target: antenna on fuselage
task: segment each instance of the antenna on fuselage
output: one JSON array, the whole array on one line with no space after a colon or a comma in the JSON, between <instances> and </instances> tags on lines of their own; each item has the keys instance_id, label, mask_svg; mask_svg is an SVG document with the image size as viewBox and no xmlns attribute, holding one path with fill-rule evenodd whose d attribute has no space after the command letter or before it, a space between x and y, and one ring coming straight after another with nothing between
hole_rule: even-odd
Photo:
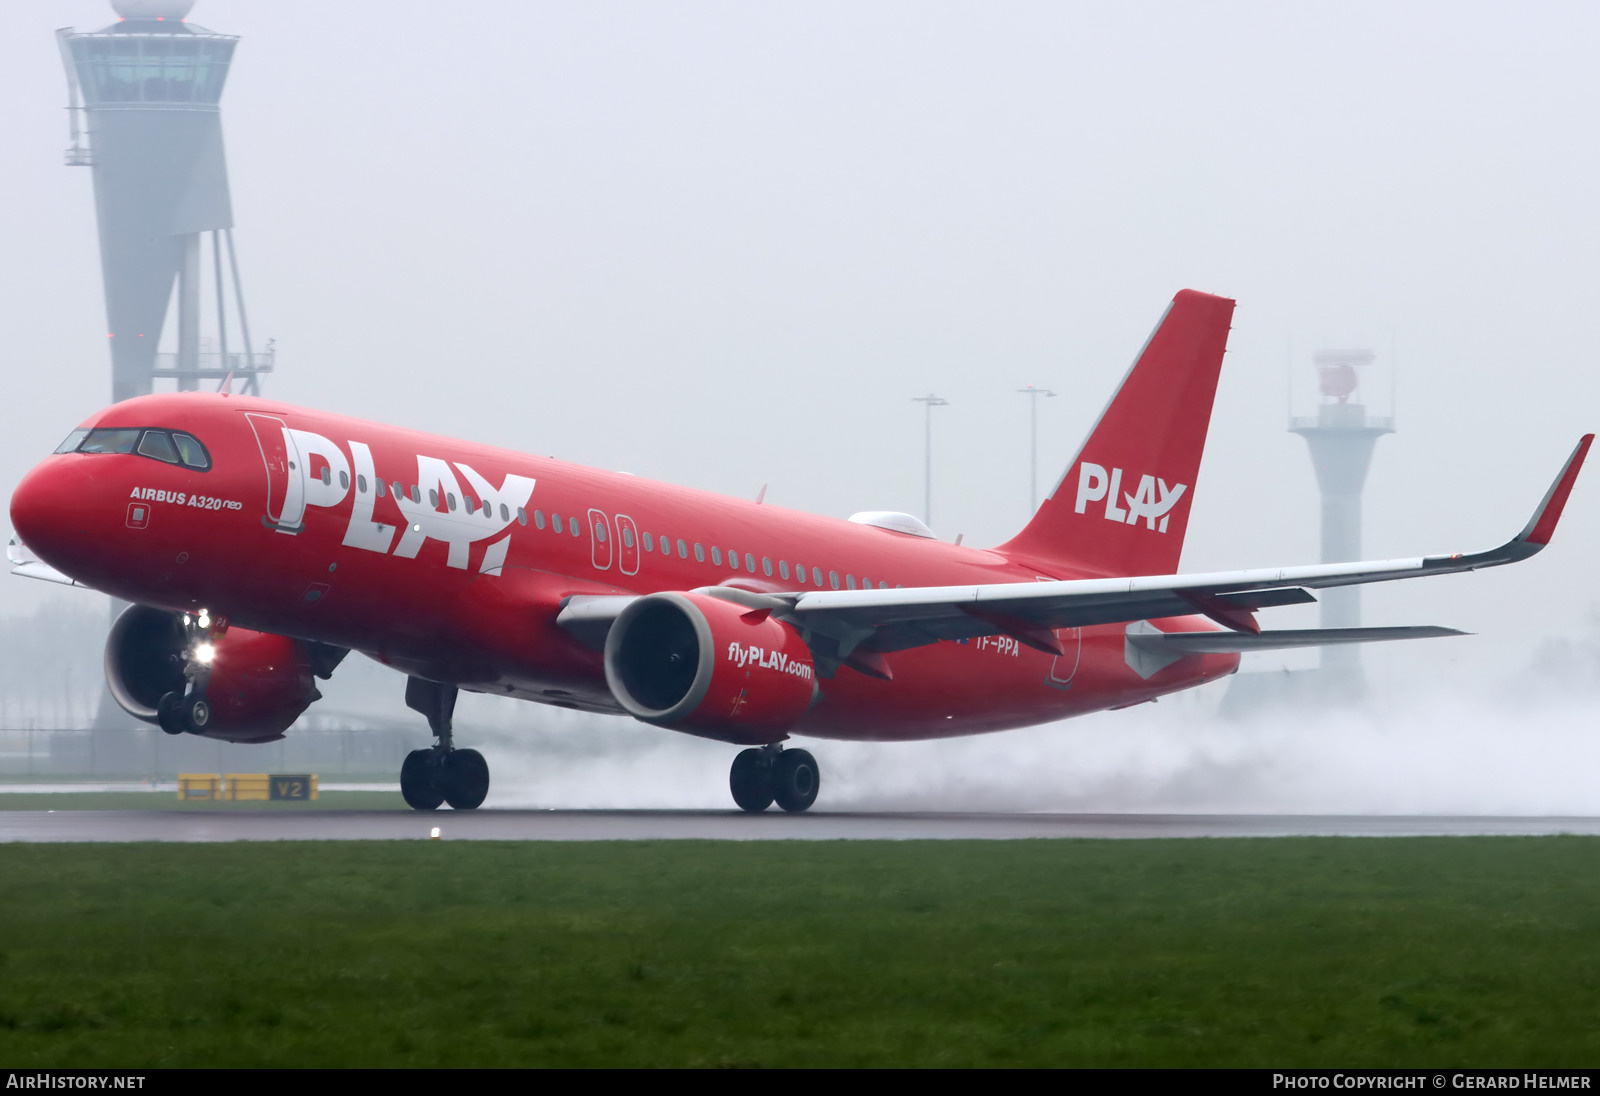
<instances>
[{"instance_id":1,"label":"antenna on fuselage","mask_svg":"<svg viewBox=\"0 0 1600 1096\"><path fill-rule=\"evenodd\" d=\"M768 484L763 483L756 496L755 503L758 505L762 504L766 493Z\"/></svg>"},{"instance_id":2,"label":"antenna on fuselage","mask_svg":"<svg viewBox=\"0 0 1600 1096\"><path fill-rule=\"evenodd\" d=\"M234 375L233 371L229 371L219 384L217 393L224 395L231 395L231 383Z\"/></svg>"}]
</instances>

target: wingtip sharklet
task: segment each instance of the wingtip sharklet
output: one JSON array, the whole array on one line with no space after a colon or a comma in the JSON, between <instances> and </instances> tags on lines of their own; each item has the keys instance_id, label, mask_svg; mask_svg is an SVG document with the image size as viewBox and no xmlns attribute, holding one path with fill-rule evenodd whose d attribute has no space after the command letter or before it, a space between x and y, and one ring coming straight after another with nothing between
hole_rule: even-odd
<instances>
[{"instance_id":1,"label":"wingtip sharklet","mask_svg":"<svg viewBox=\"0 0 1600 1096\"><path fill-rule=\"evenodd\" d=\"M1586 457L1595 435L1589 432L1583 435L1532 517L1512 543L1530 545L1535 552L1548 544Z\"/></svg>"}]
</instances>

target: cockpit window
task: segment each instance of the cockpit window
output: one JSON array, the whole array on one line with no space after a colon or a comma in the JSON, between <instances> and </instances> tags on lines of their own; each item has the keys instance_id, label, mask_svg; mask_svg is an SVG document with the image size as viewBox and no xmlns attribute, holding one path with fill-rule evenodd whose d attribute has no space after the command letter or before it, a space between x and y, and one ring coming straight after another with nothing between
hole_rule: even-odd
<instances>
[{"instance_id":1,"label":"cockpit window","mask_svg":"<svg viewBox=\"0 0 1600 1096\"><path fill-rule=\"evenodd\" d=\"M204 447L198 440L187 434L174 432L172 436L184 464L199 470L208 470L212 464Z\"/></svg>"},{"instance_id":2,"label":"cockpit window","mask_svg":"<svg viewBox=\"0 0 1600 1096\"><path fill-rule=\"evenodd\" d=\"M178 455L172 440L165 432L153 430L145 430L137 450L140 454L169 463L178 463Z\"/></svg>"},{"instance_id":3,"label":"cockpit window","mask_svg":"<svg viewBox=\"0 0 1600 1096\"><path fill-rule=\"evenodd\" d=\"M134 453L172 464L182 464L199 471L210 470L211 464L208 452L198 440L188 434L157 429L121 428L99 428L91 430L76 430L55 452L109 453L126 454Z\"/></svg>"},{"instance_id":4,"label":"cockpit window","mask_svg":"<svg viewBox=\"0 0 1600 1096\"><path fill-rule=\"evenodd\" d=\"M113 453L124 454L133 453L141 431L137 429L95 429L90 431L79 447L79 452L100 454Z\"/></svg>"}]
</instances>

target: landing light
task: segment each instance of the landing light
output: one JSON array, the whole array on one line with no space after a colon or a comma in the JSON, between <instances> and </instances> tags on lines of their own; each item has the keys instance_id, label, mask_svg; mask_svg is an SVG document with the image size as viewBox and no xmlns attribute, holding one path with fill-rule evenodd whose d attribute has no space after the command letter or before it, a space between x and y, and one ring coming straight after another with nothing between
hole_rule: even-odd
<instances>
[{"instance_id":1,"label":"landing light","mask_svg":"<svg viewBox=\"0 0 1600 1096\"><path fill-rule=\"evenodd\" d=\"M197 622L198 626L203 629L208 629L211 623L211 619L208 610L202 608L198 613Z\"/></svg>"},{"instance_id":2,"label":"landing light","mask_svg":"<svg viewBox=\"0 0 1600 1096\"><path fill-rule=\"evenodd\" d=\"M209 665L213 662L215 655L215 649L213 645L208 643L202 643L196 647L194 656L197 661L203 664Z\"/></svg>"}]
</instances>

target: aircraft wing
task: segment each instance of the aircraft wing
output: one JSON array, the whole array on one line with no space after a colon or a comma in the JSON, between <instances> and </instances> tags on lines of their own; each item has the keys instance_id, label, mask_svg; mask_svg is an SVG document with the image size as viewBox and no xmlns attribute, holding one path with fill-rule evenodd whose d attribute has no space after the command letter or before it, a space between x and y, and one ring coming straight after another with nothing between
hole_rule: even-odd
<instances>
[{"instance_id":1,"label":"aircraft wing","mask_svg":"<svg viewBox=\"0 0 1600 1096\"><path fill-rule=\"evenodd\" d=\"M72 586L84 587L80 583L40 560L14 535L8 542L7 555L12 574Z\"/></svg>"},{"instance_id":2,"label":"aircraft wing","mask_svg":"<svg viewBox=\"0 0 1600 1096\"><path fill-rule=\"evenodd\" d=\"M1516 562L1534 555L1548 543L1594 436L1582 438L1525 527L1508 542L1487 551L1398 559L1180 575L1162 575L958 586L773 593L710 586L701 592L763 610L798 627L821 663L846 664L874 676L889 676L880 654L951 640L1003 634L1046 653L1062 653L1054 629L1201 614L1223 625L1229 631L1170 635L1148 626L1129 630L1130 643L1167 654L1242 651L1460 635L1456 630L1431 626L1417 627L1262 631L1253 616L1257 609L1316 601L1313 590L1475 570ZM634 596L576 596L565 600L556 622L585 644L600 649L612 622Z\"/></svg>"},{"instance_id":3,"label":"aircraft wing","mask_svg":"<svg viewBox=\"0 0 1600 1096\"><path fill-rule=\"evenodd\" d=\"M804 630L836 640L841 661L849 661L856 650L891 652L937 641L1003 633L1039 650L1058 651L1053 629L1201 614L1238 633L1225 649L1239 650L1453 634L1447 629L1362 629L1316 639L1317 632L1263 633L1252 617L1256 609L1315 600L1312 590L1476 570L1519 561L1539 552L1549 541L1594 436L1582 437L1527 525L1511 540L1488 551L1398 559L1224 572L883 590L825 591L780 595L773 612Z\"/></svg>"}]
</instances>

